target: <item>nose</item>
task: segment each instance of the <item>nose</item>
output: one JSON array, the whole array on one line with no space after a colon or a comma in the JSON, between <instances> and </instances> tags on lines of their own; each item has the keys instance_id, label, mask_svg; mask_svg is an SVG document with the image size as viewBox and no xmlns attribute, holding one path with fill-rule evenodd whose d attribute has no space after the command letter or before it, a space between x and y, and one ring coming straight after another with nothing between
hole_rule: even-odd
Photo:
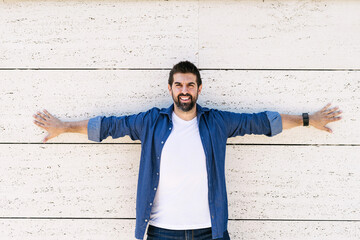
<instances>
[{"instance_id":1,"label":"nose","mask_svg":"<svg viewBox=\"0 0 360 240\"><path fill-rule=\"evenodd\" d=\"M188 89L187 86L184 85L181 90L182 93L184 94L188 93Z\"/></svg>"}]
</instances>

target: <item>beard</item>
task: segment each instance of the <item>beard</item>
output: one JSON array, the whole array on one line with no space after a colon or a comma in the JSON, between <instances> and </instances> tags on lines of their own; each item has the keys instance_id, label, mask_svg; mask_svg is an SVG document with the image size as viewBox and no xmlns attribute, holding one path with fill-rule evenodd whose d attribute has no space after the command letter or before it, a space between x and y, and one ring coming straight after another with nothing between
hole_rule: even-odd
<instances>
[{"instance_id":1,"label":"beard","mask_svg":"<svg viewBox=\"0 0 360 240\"><path fill-rule=\"evenodd\" d=\"M180 94L176 97L175 98L173 94L172 95L175 105L184 112L188 112L188 111L192 110L195 105L197 98L197 96L194 97L189 94ZM180 97L182 96L188 96L190 99L190 101L185 103L183 102L181 102Z\"/></svg>"}]
</instances>

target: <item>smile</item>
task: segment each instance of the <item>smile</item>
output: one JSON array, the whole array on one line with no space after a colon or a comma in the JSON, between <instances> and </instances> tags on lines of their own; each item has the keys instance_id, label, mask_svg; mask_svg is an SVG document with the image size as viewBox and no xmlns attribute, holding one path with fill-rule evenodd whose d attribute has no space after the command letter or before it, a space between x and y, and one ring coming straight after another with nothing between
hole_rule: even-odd
<instances>
[{"instance_id":1,"label":"smile","mask_svg":"<svg viewBox=\"0 0 360 240\"><path fill-rule=\"evenodd\" d=\"M180 100L185 101L190 101L190 97L188 96L182 96L181 95Z\"/></svg>"}]
</instances>

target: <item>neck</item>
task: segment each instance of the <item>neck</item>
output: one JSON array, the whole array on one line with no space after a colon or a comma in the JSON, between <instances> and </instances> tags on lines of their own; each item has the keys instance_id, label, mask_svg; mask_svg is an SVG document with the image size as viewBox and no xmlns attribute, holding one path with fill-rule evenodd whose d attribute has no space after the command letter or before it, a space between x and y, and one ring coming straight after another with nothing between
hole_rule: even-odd
<instances>
[{"instance_id":1,"label":"neck","mask_svg":"<svg viewBox=\"0 0 360 240\"><path fill-rule=\"evenodd\" d=\"M190 111L186 112L183 111L176 106L176 104L174 104L174 111L177 116L186 121L192 120L192 119L196 117L197 113L196 104L195 105Z\"/></svg>"}]
</instances>

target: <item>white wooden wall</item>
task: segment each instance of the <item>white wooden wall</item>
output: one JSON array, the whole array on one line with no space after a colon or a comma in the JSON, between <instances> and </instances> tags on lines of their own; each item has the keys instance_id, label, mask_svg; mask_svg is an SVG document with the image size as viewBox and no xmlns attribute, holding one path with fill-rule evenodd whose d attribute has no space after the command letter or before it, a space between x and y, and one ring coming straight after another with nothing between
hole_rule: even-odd
<instances>
[{"instance_id":1,"label":"white wooden wall","mask_svg":"<svg viewBox=\"0 0 360 240\"><path fill-rule=\"evenodd\" d=\"M117 115L135 113L154 106L166 107L172 102L166 90L168 73L172 66L182 60L190 60L200 68L203 79L203 91L198 102L204 106L240 112L254 112L270 110L293 114L316 111L329 102L339 106L344 112L342 121L330 124L333 134L300 127L286 131L275 137L253 136L239 137L229 140L226 164L227 188L229 200L229 231L232 240L309 239L360 240L360 57L360 2L355 0L253 1L22 1L3 0L0 7L0 239L81 239L97 240L134 239L135 223L135 198L140 152L140 142L131 142L129 138L117 139L108 138L99 144L88 141L87 136L79 134L64 134L46 144L40 143L46 133L32 123L32 114L44 108L65 121L81 120L100 115Z\"/></svg>"}]
</instances>

